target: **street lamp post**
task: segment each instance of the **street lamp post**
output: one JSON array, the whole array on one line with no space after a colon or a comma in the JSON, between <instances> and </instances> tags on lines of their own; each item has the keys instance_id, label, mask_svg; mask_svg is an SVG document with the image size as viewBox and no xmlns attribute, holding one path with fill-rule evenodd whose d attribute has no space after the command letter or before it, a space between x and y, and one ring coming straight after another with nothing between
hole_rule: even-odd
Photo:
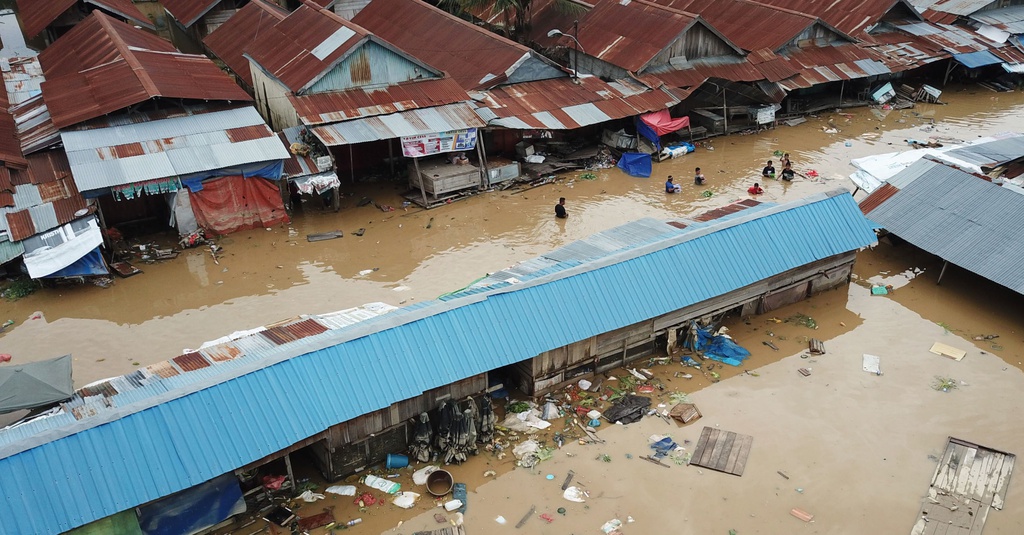
<instances>
[{"instance_id":1,"label":"street lamp post","mask_svg":"<svg viewBox=\"0 0 1024 535\"><path fill-rule=\"evenodd\" d=\"M578 40L578 20L574 20L573 25L573 35L569 35L557 29L550 30L547 34L548 37L562 36L570 38L574 42L573 69L573 77L574 81L578 81L578 55L581 50L585 51Z\"/></svg>"}]
</instances>

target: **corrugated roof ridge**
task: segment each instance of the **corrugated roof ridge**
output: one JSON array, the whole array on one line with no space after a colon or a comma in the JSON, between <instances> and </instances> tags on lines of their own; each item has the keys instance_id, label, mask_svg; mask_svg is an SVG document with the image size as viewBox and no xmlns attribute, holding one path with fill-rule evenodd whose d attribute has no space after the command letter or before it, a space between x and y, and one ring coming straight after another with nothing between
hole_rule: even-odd
<instances>
[{"instance_id":1,"label":"corrugated roof ridge","mask_svg":"<svg viewBox=\"0 0 1024 535\"><path fill-rule=\"evenodd\" d=\"M535 51L526 46L488 30L429 4L421 0L400 0L412 5L417 5L419 9L424 9L429 12L433 12L458 24L462 25L496 40L505 42L505 43L523 51L531 54Z\"/></svg>"},{"instance_id":2,"label":"corrugated roof ridge","mask_svg":"<svg viewBox=\"0 0 1024 535\"><path fill-rule=\"evenodd\" d=\"M101 27L121 56L130 67L135 75L146 90L151 96L155 96L159 94L156 84L150 77L141 63L134 55L133 48L127 45L113 26L110 17L100 11L96 11L94 14Z\"/></svg>"},{"instance_id":3,"label":"corrugated roof ridge","mask_svg":"<svg viewBox=\"0 0 1024 535\"><path fill-rule=\"evenodd\" d=\"M667 6L648 0L631 0L631 3L642 5L659 9L671 13L683 15L691 18L692 19L700 19L710 26L712 26L698 14L672 7ZM621 5L627 5L626 3Z\"/></svg>"},{"instance_id":4,"label":"corrugated roof ridge","mask_svg":"<svg viewBox=\"0 0 1024 535\"><path fill-rule=\"evenodd\" d=\"M278 5L267 0L251 0L250 3L256 6L263 11L273 16L279 21L287 17L289 13ZM260 21L262 24L262 16Z\"/></svg>"}]
</instances>

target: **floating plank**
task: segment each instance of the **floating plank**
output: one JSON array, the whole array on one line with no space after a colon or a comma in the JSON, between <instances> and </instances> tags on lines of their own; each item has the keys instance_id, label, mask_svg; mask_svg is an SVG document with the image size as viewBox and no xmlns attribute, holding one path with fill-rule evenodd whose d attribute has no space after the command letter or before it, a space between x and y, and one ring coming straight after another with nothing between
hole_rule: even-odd
<instances>
[{"instance_id":1,"label":"floating plank","mask_svg":"<svg viewBox=\"0 0 1024 535\"><path fill-rule=\"evenodd\" d=\"M949 345L938 342L935 342L928 351L934 354L947 357L956 361L961 361L966 355L966 351L954 347Z\"/></svg>"},{"instance_id":2,"label":"floating plank","mask_svg":"<svg viewBox=\"0 0 1024 535\"><path fill-rule=\"evenodd\" d=\"M799 368L797 371L803 376L807 376L811 375L811 370L807 368Z\"/></svg>"},{"instance_id":3,"label":"floating plank","mask_svg":"<svg viewBox=\"0 0 1024 535\"><path fill-rule=\"evenodd\" d=\"M950 437L933 476L928 495L922 505L918 519L911 531L911 535L981 535L990 510L1002 508L1007 485L1015 459L1014 455Z\"/></svg>"},{"instance_id":4,"label":"floating plank","mask_svg":"<svg viewBox=\"0 0 1024 535\"><path fill-rule=\"evenodd\" d=\"M726 473L741 476L744 470L747 458L749 454L752 442L751 436L704 427L701 437L691 459L691 464Z\"/></svg>"},{"instance_id":5,"label":"floating plank","mask_svg":"<svg viewBox=\"0 0 1024 535\"><path fill-rule=\"evenodd\" d=\"M809 353L816 355L821 355L825 354L825 349L823 344L821 341L814 338L811 338L808 343Z\"/></svg>"},{"instance_id":6,"label":"floating plank","mask_svg":"<svg viewBox=\"0 0 1024 535\"><path fill-rule=\"evenodd\" d=\"M807 512L800 509L795 508L790 511L791 515L805 522L809 522L814 519L813 515Z\"/></svg>"},{"instance_id":7,"label":"floating plank","mask_svg":"<svg viewBox=\"0 0 1024 535\"><path fill-rule=\"evenodd\" d=\"M121 278L127 278L142 273L142 271L126 261L112 262L110 266Z\"/></svg>"},{"instance_id":8,"label":"floating plank","mask_svg":"<svg viewBox=\"0 0 1024 535\"><path fill-rule=\"evenodd\" d=\"M701 413L695 404L677 404L669 411L669 416L683 424L688 424L702 417Z\"/></svg>"},{"instance_id":9,"label":"floating plank","mask_svg":"<svg viewBox=\"0 0 1024 535\"><path fill-rule=\"evenodd\" d=\"M321 233L307 234L307 242L313 242L329 240L335 239L343 237L343 232L340 230L333 231Z\"/></svg>"},{"instance_id":10,"label":"floating plank","mask_svg":"<svg viewBox=\"0 0 1024 535\"><path fill-rule=\"evenodd\" d=\"M436 530L428 531L422 531L414 532L413 535L466 535L464 526L460 525L458 526L442 528Z\"/></svg>"}]
</instances>

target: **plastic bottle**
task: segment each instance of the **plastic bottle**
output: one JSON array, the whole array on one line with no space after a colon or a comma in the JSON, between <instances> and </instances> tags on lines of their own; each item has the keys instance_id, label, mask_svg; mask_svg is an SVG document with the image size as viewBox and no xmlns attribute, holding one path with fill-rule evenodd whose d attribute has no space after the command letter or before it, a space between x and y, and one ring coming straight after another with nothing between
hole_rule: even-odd
<instances>
[{"instance_id":1,"label":"plastic bottle","mask_svg":"<svg viewBox=\"0 0 1024 535\"><path fill-rule=\"evenodd\" d=\"M362 522L362 518L357 518L352 520L351 520L346 523L346 526L353 526Z\"/></svg>"}]
</instances>

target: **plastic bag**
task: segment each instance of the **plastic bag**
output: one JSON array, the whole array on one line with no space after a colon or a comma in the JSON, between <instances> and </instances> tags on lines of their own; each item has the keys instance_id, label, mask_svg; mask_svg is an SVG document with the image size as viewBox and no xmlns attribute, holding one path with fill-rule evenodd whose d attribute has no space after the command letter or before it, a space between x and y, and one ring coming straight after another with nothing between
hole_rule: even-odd
<instances>
[{"instance_id":1,"label":"plastic bag","mask_svg":"<svg viewBox=\"0 0 1024 535\"><path fill-rule=\"evenodd\" d=\"M401 508L408 509L414 507L416 500L421 496L417 493L405 491L398 494L393 500L393 504Z\"/></svg>"}]
</instances>

